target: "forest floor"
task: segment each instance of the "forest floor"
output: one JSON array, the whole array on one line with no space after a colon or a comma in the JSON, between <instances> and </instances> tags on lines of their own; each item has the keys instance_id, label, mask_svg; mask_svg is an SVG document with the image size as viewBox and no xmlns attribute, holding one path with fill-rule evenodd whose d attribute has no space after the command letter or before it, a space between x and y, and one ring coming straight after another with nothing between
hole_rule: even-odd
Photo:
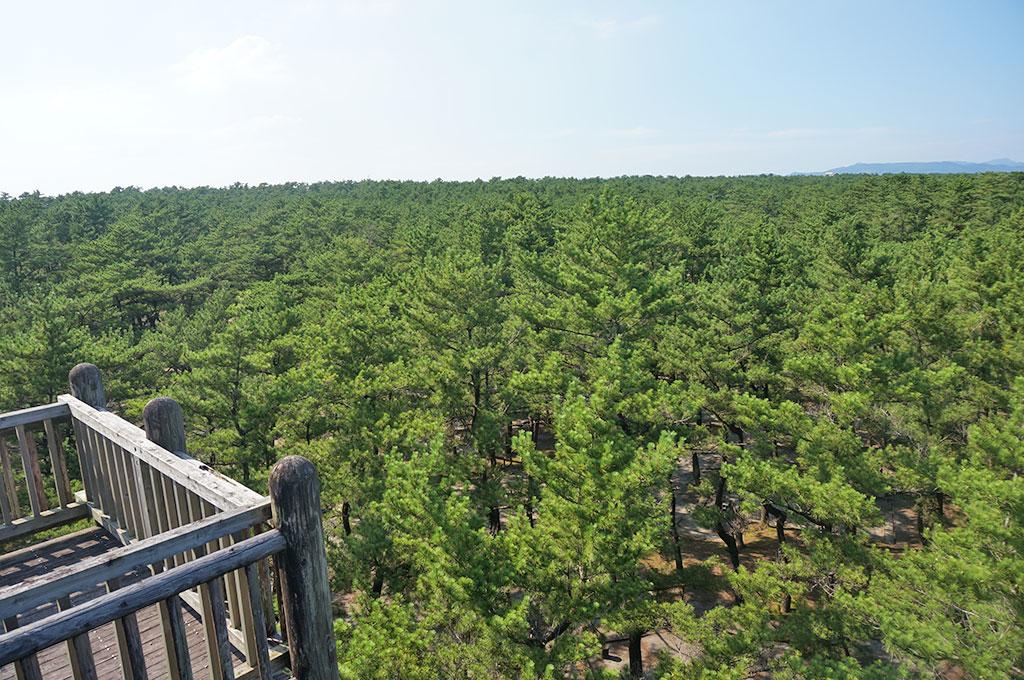
<instances>
[{"instance_id":1,"label":"forest floor","mask_svg":"<svg viewBox=\"0 0 1024 680\"><path fill-rule=\"evenodd\" d=\"M736 597L727 584L726 575L730 569L726 548L713 529L700 526L694 519L694 508L706 501L694 489L692 470L688 460L680 462L674 477L677 505L674 519L679 533L685 577L676 571L674 562L661 555L654 555L646 561L647 566L659 575L657 597L664 601L683 600L692 606L698 615L716 606L731 605ZM876 500L884 524L867 529L874 543L900 549L920 545L914 501L910 495L893 495ZM777 559L779 547L775 527L754 517L746 518L739 561L744 568L753 569L760 563ZM656 629L645 635L642 644L645 671L653 668L660 654L667 653L677 658L688 659L699 653L699 647L686 642L664 629ZM610 632L601 658L591 660L591 668L619 672L628 670L628 639ZM703 474L715 476L721 461L717 454L702 455ZM791 544L800 544L801 525L787 521L785 528L787 539ZM684 587L680 582L684 580L691 585Z\"/></svg>"},{"instance_id":2,"label":"forest floor","mask_svg":"<svg viewBox=\"0 0 1024 680\"><path fill-rule=\"evenodd\" d=\"M709 501L695 490L690 460L680 460L673 479L676 496L676 512L674 518L680 541L683 571L677 571L671 558L672 546L644 560L655 581L655 597L664 602L685 601L699 615L717 606L731 606L736 599L726 577L731 568L725 546L714 530L700 525L695 519L694 510ZM890 495L876 500L884 523L867 529L874 543L898 550L920 545L913 498L907 495ZM778 542L775 526L755 516L741 518L738 523L743 526L740 564L751 571L764 562L778 559ZM700 652L699 647L683 640L665 628L650 631L643 637L642 648L645 672L653 669L660 655L665 654L681 659L691 659ZM601 655L591 659L579 671L629 671L628 639L616 631L603 630L604 642ZM702 476L715 480L721 461L717 454L707 453L701 455ZM790 545L801 545L802 525L788 521L785 525L786 538ZM335 606L342 612L351 612L357 598L356 593L344 593L335 597ZM507 475L513 477L522 472L518 461L503 460ZM553 447L553 441L546 441L542 430L538 448ZM502 508L502 526L507 522L510 508Z\"/></svg>"}]
</instances>

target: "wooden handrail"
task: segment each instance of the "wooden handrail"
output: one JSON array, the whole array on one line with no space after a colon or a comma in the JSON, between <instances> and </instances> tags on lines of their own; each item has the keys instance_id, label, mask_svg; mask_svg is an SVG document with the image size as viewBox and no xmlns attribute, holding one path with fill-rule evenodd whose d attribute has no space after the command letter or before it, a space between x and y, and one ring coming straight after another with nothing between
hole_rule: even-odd
<instances>
[{"instance_id":1,"label":"wooden handrail","mask_svg":"<svg viewBox=\"0 0 1024 680\"><path fill-rule=\"evenodd\" d=\"M116 577L122 576L138 568L156 564L172 556L263 523L271 517L270 500L266 499L262 504L218 514L87 559L28 579L18 584L0 589L0 620L20 614L33 608Z\"/></svg>"},{"instance_id":2,"label":"wooden handrail","mask_svg":"<svg viewBox=\"0 0 1024 680\"><path fill-rule=\"evenodd\" d=\"M57 400L69 406L72 418L115 444L189 491L196 494L220 510L251 506L262 501L262 496L234 480L219 473L196 459L171 452L147 439L144 431L110 412L100 411L70 395L60 395Z\"/></svg>"},{"instance_id":3,"label":"wooden handrail","mask_svg":"<svg viewBox=\"0 0 1024 680\"><path fill-rule=\"evenodd\" d=\"M70 418L70 407L60 402L0 414L0 544L30 534L69 522L88 514L88 510L73 501L63 446L63 435L58 424ZM50 463L50 474L43 475L36 435L40 430L43 434ZM24 506L18 492L16 470L19 462L24 474L21 482L28 500L28 513L23 512ZM54 508L49 492L55 492L58 507Z\"/></svg>"},{"instance_id":4,"label":"wooden handrail","mask_svg":"<svg viewBox=\"0 0 1024 680\"><path fill-rule=\"evenodd\" d=\"M70 417L70 410L66 403L57 403L32 407L0 414L0 431L12 429L20 425L24 426L43 422L47 420L60 420Z\"/></svg>"},{"instance_id":5,"label":"wooden handrail","mask_svg":"<svg viewBox=\"0 0 1024 680\"><path fill-rule=\"evenodd\" d=\"M271 530L217 552L91 600L79 605L17 628L0 637L0 667L34 654L43 649L67 640L195 587L282 551L286 547L284 537L276 530Z\"/></svg>"}]
</instances>

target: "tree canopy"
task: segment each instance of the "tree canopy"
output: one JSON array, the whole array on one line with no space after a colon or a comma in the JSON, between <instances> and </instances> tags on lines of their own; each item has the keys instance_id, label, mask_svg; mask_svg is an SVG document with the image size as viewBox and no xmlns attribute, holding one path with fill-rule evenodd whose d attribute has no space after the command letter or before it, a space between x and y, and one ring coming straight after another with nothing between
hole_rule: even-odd
<instances>
[{"instance_id":1,"label":"tree canopy","mask_svg":"<svg viewBox=\"0 0 1024 680\"><path fill-rule=\"evenodd\" d=\"M147 399L163 392L183 403L193 455L260 491L275 460L298 453L316 462L322 480L342 675L347 678L753 677L1024 677L1024 173L967 176L525 179L466 182L357 182L18 196L0 199L0 407L5 410L54 401L71 366L82 360L100 365L118 409L136 419Z\"/></svg>"}]
</instances>

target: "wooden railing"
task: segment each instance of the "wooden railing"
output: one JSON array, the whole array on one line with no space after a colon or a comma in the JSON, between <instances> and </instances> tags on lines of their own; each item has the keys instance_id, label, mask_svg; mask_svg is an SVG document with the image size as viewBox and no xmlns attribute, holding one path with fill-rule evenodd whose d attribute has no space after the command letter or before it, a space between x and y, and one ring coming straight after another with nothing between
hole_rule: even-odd
<instances>
[{"instance_id":1,"label":"wooden railing","mask_svg":"<svg viewBox=\"0 0 1024 680\"><path fill-rule=\"evenodd\" d=\"M106 400L98 369L88 364L76 366L70 376L71 394L59 397L56 404L0 415L0 451L3 455L3 523L0 527L0 543L89 516L122 544L120 548L0 589L0 618L7 632L0 636L0 667L13 662L19 678L42 678L37 652L57 644L65 644L75 680L97 677L88 631L113 622L120 666L124 678L148 678L152 659L143 650L136 614L156 604L162 633L162 657L168 677L193 678L182 607L188 607L200 619L211 678L270 678L286 667L298 678L338 678L319 502L319 484L314 467L304 459L289 456L272 470L268 499L187 456L182 411L175 401L159 397L146 406L143 430L105 410ZM14 431L25 476L15 473L3 440ZM72 607L71 595L102 583L107 593ZM22 625L18 617L50 603L58 605L56 613ZM44 432L50 464L41 469L34 431ZM75 459L68 460L60 428L66 426L73 436ZM83 488L72 495L72 481ZM26 496L31 514L22 512ZM69 467L80 472L72 479Z\"/></svg>"},{"instance_id":2,"label":"wooden railing","mask_svg":"<svg viewBox=\"0 0 1024 680\"><path fill-rule=\"evenodd\" d=\"M70 409L66 404L59 403L0 414L0 533L0 544L84 517L90 513L88 507L75 501L72 494L63 447L63 427L70 418ZM43 434L49 465L49 473L44 476L36 436Z\"/></svg>"}]
</instances>

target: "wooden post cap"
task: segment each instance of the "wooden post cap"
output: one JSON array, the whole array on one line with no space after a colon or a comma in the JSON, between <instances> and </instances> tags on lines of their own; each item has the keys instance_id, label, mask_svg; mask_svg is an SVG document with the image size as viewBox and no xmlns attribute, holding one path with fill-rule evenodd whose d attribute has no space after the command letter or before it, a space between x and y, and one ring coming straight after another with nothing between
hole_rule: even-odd
<instances>
[{"instance_id":1,"label":"wooden post cap","mask_svg":"<svg viewBox=\"0 0 1024 680\"><path fill-rule=\"evenodd\" d=\"M181 455L187 455L185 427L182 408L177 401L169 397L156 397L148 402L143 411L143 423L147 438L170 452Z\"/></svg>"},{"instance_id":2,"label":"wooden post cap","mask_svg":"<svg viewBox=\"0 0 1024 680\"><path fill-rule=\"evenodd\" d=\"M69 384L72 396L97 409L104 410L106 406L106 398L101 375L98 367L90 363L79 363L69 371Z\"/></svg>"}]
</instances>

